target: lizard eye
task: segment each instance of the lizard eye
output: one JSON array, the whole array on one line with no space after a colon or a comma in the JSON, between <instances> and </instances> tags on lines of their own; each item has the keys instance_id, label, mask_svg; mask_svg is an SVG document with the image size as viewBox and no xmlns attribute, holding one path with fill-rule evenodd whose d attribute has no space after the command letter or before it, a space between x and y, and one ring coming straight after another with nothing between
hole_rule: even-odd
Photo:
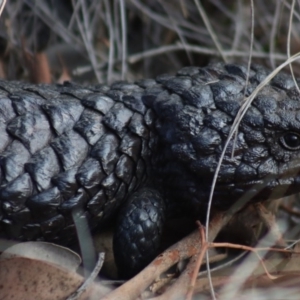
<instances>
[{"instance_id":1,"label":"lizard eye","mask_svg":"<svg viewBox=\"0 0 300 300\"><path fill-rule=\"evenodd\" d=\"M280 140L283 146L289 150L299 150L300 148L300 135L296 133L290 132L288 133L287 133L282 136L281 136Z\"/></svg>"}]
</instances>

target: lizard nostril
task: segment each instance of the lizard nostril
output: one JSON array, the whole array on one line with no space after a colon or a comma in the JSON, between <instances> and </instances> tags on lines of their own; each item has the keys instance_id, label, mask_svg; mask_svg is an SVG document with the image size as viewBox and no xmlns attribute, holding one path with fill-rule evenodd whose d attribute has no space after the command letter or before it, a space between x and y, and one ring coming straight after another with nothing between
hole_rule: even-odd
<instances>
[{"instance_id":1,"label":"lizard nostril","mask_svg":"<svg viewBox=\"0 0 300 300\"><path fill-rule=\"evenodd\" d=\"M292 132L291 132L284 134L280 139L280 140L283 146L289 150L296 150L300 149L300 135L296 133Z\"/></svg>"}]
</instances>

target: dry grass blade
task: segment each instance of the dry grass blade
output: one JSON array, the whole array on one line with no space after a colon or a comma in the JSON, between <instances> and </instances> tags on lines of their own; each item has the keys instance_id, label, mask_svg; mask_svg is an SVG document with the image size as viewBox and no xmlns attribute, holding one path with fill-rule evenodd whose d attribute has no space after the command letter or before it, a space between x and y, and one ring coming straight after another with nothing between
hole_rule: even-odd
<instances>
[{"instance_id":1,"label":"dry grass blade","mask_svg":"<svg viewBox=\"0 0 300 300\"><path fill-rule=\"evenodd\" d=\"M112 1L78 0L67 1L53 0L21 0L7 1L0 2L0 14L3 25L0 29L0 63L4 78L40 82L47 82L67 79L86 84L99 83L108 83L125 78L134 81L145 77L153 78L158 74L175 72L181 67L192 64L199 66L207 65L210 61L221 60L237 63L243 62L251 73L250 63L257 63L274 68L279 65L257 88L246 100L233 124L214 178L215 184L226 148L235 136L241 121L258 92L280 72L284 69L290 69L299 90L296 78L300 73L300 68L297 59L300 46L300 22L299 1L289 1L273 0L267 2L259 1L247 1L238 0L226 2L219 0L204 1L196 0L177 1L161 0L116 0ZM279 278L272 280L265 275L252 274L251 266L243 265L230 269L231 273L247 270L235 281L234 277L214 275L209 283L207 279L198 279L195 284L195 291L209 292L218 287L225 298L247 296L244 288L260 280L267 286L287 279L298 278L299 273L281 273ZM172 286L161 298L178 293L186 296L183 282L188 286L195 277L198 267L194 268L199 253L189 241L191 248L184 253L183 244L181 254L170 251L165 256L168 263L159 262L159 269L156 264L150 265L143 275L125 284L124 288L133 286L133 291L123 295L134 298L151 282L157 274L176 261L188 256L192 256L192 262L178 282L179 286ZM26 40L26 50L29 58L35 52L31 42L47 35L39 33L37 23L41 23L49 30L49 35L40 64L42 72L32 71L21 55L23 48L22 41ZM289 227L296 226L286 233L296 239L299 235L299 212L296 201L292 206L283 205L283 218L290 220ZM237 205L241 206L249 201L249 195L244 195ZM90 247L83 256L91 257L92 244L89 240ZM206 237L212 237L211 233L206 225ZM233 290L227 291L226 289L233 281ZM213 200L213 189L210 195L210 205ZM269 295L277 297L278 290ZM296 289L291 289L291 294L295 293ZM287 294L284 289L282 298ZM83 240L82 249L86 245ZM84 231L81 237L85 237Z\"/></svg>"},{"instance_id":2,"label":"dry grass blade","mask_svg":"<svg viewBox=\"0 0 300 300\"><path fill-rule=\"evenodd\" d=\"M0 16L1 16L3 11L6 4L6 0L2 0L0 4Z\"/></svg>"},{"instance_id":3,"label":"dry grass blade","mask_svg":"<svg viewBox=\"0 0 300 300\"><path fill-rule=\"evenodd\" d=\"M120 10L121 21L122 35L122 65L121 78L124 80L126 72L127 72L127 26L125 16L125 4L124 0L119 0Z\"/></svg>"},{"instance_id":4,"label":"dry grass blade","mask_svg":"<svg viewBox=\"0 0 300 300\"><path fill-rule=\"evenodd\" d=\"M93 40L90 23L90 18L87 9L85 1L81 0L78 0L76 3L75 0L72 0L73 5L78 11L75 15L75 19L78 27L87 52L91 62L93 69L98 81L101 82L101 77L98 69L97 68L97 61L95 51L93 45ZM83 22L80 20L79 15L82 15Z\"/></svg>"},{"instance_id":5,"label":"dry grass blade","mask_svg":"<svg viewBox=\"0 0 300 300\"><path fill-rule=\"evenodd\" d=\"M199 223L198 223L201 239L201 243L202 247L201 251L198 256L197 259L189 285L189 290L186 296L186 300L190 300L192 299L195 287L196 280L202 263L207 252L209 245L205 238L205 228ZM209 278L210 286L212 286L211 279L212 278ZM214 291L213 290L212 297L215 297ZM209 268L209 276L211 275Z\"/></svg>"},{"instance_id":6,"label":"dry grass blade","mask_svg":"<svg viewBox=\"0 0 300 300\"><path fill-rule=\"evenodd\" d=\"M69 43L76 47L80 50L82 50L82 46L84 45L84 42L74 34L65 26L61 20L57 19L50 9L46 4L46 2L38 1L30 2L32 1L25 1L26 3L36 15L43 19L43 20L51 29L53 31L67 43ZM22 4L22 1L20 1L20 4Z\"/></svg>"},{"instance_id":7,"label":"dry grass blade","mask_svg":"<svg viewBox=\"0 0 300 300\"><path fill-rule=\"evenodd\" d=\"M179 38L181 43L184 47L186 53L188 57L189 63L190 64L192 65L193 64L193 60L191 55L186 47L187 45L187 44L186 40L179 27L177 26L176 21L171 14L168 13L168 8L166 5L165 6L163 1L159 0L159 1L166 12L169 16L170 20L174 27L174 30L177 34ZM184 14L186 14L185 5L183 8ZM181 8L183 4L181 2Z\"/></svg>"},{"instance_id":8,"label":"dry grass blade","mask_svg":"<svg viewBox=\"0 0 300 300\"><path fill-rule=\"evenodd\" d=\"M111 12L109 0L104 0L105 9L109 32L109 50L108 63L107 78L107 82L110 83L111 83L112 79L112 71L114 63L114 51L115 47L114 46L115 41L114 26L113 28L112 14Z\"/></svg>"},{"instance_id":9,"label":"dry grass blade","mask_svg":"<svg viewBox=\"0 0 300 300\"><path fill-rule=\"evenodd\" d=\"M291 39L292 25L294 12L295 4L295 0L293 0L292 3L290 12L289 25L288 35L287 44L287 51L288 59L290 58L291 54L291 48L290 50L291 44ZM300 91L300 90L297 82L295 77L293 69L292 64L289 65L291 73L293 80L298 91L299 93Z\"/></svg>"},{"instance_id":10,"label":"dry grass blade","mask_svg":"<svg viewBox=\"0 0 300 300\"><path fill-rule=\"evenodd\" d=\"M272 24L271 32L270 37L270 62L273 70L276 67L274 55L275 49L275 40L277 29L277 27L279 23L279 17L282 5L282 2L280 1L276 1L276 8Z\"/></svg>"},{"instance_id":11,"label":"dry grass blade","mask_svg":"<svg viewBox=\"0 0 300 300\"><path fill-rule=\"evenodd\" d=\"M212 185L209 202L208 209L207 220L209 220L209 214L212 202L213 197L213 193L219 171L224 157L225 153L230 141L233 137L243 117L246 113L252 102L261 89L267 84L269 83L271 79L275 77L281 70L292 62L298 60L300 57L300 53L297 53L290 58L279 66L264 79L257 87L247 99L243 105L241 107L234 121L229 134L226 142L223 149L221 156L220 156L218 165L216 169ZM208 236L208 232L209 231L206 231L206 236ZM208 230L207 224L209 224L207 222L206 227L207 229Z\"/></svg>"},{"instance_id":12,"label":"dry grass blade","mask_svg":"<svg viewBox=\"0 0 300 300\"><path fill-rule=\"evenodd\" d=\"M151 263L141 272L130 280L123 284L122 286L115 290L104 298L106 300L112 300L121 298L125 300L133 300L140 296L144 290L161 274L167 270L176 263L187 258L194 257L186 270L182 275L177 283L172 286L168 292L164 295L164 299L171 299L175 295L186 295L190 280L190 275L194 270L198 255L202 248L198 230L192 233L165 251ZM228 223L232 216L239 208L232 210L225 214L216 215L210 224L209 237L209 241L214 240L219 231Z\"/></svg>"},{"instance_id":13,"label":"dry grass blade","mask_svg":"<svg viewBox=\"0 0 300 300\"><path fill-rule=\"evenodd\" d=\"M98 257L98 259L93 271L92 272L87 279L78 289L73 295L69 296L66 300L74 300L79 299L82 294L86 291L93 282L99 273L103 265L105 255L104 253L100 253Z\"/></svg>"},{"instance_id":14,"label":"dry grass blade","mask_svg":"<svg viewBox=\"0 0 300 300\"><path fill-rule=\"evenodd\" d=\"M204 22L207 29L210 34L213 41L214 41L215 45L219 52L224 62L227 62L227 60L223 53L223 52L222 48L214 31L209 21L209 19L202 5L201 4L200 0L194 0L200 15L201 15L203 22Z\"/></svg>"},{"instance_id":15,"label":"dry grass blade","mask_svg":"<svg viewBox=\"0 0 300 300\"><path fill-rule=\"evenodd\" d=\"M269 83L272 78L281 70L287 65L296 60L300 58L300 53L297 53L282 64L275 70L266 77L257 87L244 103L239 110L231 128L231 130L228 136L222 151L214 176L211 188L208 205L206 217L206 239L209 234L209 227L208 227L214 192L215 184L216 186L218 176L221 166L223 160L229 143L236 133L239 125L243 117L246 113L252 102L258 93L265 85ZM211 288L212 297L215 299L215 295L210 275L209 273L209 277ZM208 251L207 254L207 267L209 270L209 263L208 265L209 260Z\"/></svg>"},{"instance_id":16,"label":"dry grass blade","mask_svg":"<svg viewBox=\"0 0 300 300\"><path fill-rule=\"evenodd\" d=\"M179 278L176 283L172 285L162 297L161 299L171 299L174 297L184 297L188 294L191 280L192 280L194 272L198 272L198 268L197 265L203 260L197 256L200 255L204 255L206 249L202 250L204 238L199 235L198 229L165 251L160 255L141 272L123 285L105 297L105 300L111 300L121 298L125 300L131 300L135 299L157 278L164 272L168 270L174 264L187 258L192 257L188 266ZM213 241L221 230L242 207L237 204L225 213L216 214L209 224L209 235L207 241Z\"/></svg>"},{"instance_id":17,"label":"dry grass blade","mask_svg":"<svg viewBox=\"0 0 300 300\"><path fill-rule=\"evenodd\" d=\"M141 53L131 54L128 58L129 63L134 64L145 59L161 55L165 53L169 53L172 52L185 50L189 52L210 56L213 55L219 58L220 54L216 49L208 48L189 44L185 45L178 43L175 45L170 45L159 47L158 48L144 51ZM227 50L223 50L222 52L226 57L235 58L249 58L249 51ZM265 59L269 57L269 54L256 51L252 51L252 58L258 58ZM288 58L286 54L274 53L273 58L279 61L284 61Z\"/></svg>"}]
</instances>

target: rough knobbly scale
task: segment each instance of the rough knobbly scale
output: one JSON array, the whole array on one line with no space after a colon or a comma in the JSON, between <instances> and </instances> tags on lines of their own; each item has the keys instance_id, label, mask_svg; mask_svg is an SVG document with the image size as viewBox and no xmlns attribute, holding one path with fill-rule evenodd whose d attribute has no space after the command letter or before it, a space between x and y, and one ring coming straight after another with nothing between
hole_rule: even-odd
<instances>
[{"instance_id":1,"label":"rough knobbly scale","mask_svg":"<svg viewBox=\"0 0 300 300\"><path fill-rule=\"evenodd\" d=\"M106 221L119 214L114 242L117 263L123 276L131 276L156 255L159 248L163 224L174 208L192 218L199 219L205 212L214 172L234 118L244 100L268 75L269 71L260 66L252 65L246 87L247 66L221 63L202 67L186 67L174 75L162 75L154 79L139 80L135 83L117 82L110 87L103 85L84 87L70 83L62 85L33 85L16 82L0 81L0 234L4 237L20 240L45 240L65 244L76 238L76 232L72 217L73 210L79 211L80 218L86 218L92 230L105 226ZM213 200L213 210L226 210L244 194L248 192L252 201L260 201L300 192L300 96L292 78L285 74L279 74L259 92L241 123L235 140L230 143L220 170Z\"/></svg>"}]
</instances>

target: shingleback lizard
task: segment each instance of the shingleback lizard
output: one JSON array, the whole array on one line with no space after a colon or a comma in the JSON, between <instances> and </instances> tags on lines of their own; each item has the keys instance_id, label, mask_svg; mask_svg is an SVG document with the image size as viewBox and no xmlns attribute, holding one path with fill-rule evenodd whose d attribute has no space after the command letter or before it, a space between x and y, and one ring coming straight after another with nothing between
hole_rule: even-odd
<instances>
[{"instance_id":1,"label":"shingleback lizard","mask_svg":"<svg viewBox=\"0 0 300 300\"><path fill-rule=\"evenodd\" d=\"M140 80L134 83L118 82L111 85L81 86L70 83L59 85L34 85L17 82L0 81L0 232L2 236L19 240L44 240L67 244L76 236L72 214L74 210L79 218L86 218L91 229L101 228L108 219L119 214L114 241L116 260L121 270L132 275L155 256L160 243L163 225L170 207L174 207L196 219L206 208L212 180L218 160L234 118L243 101L270 72L258 65L252 65L246 87L247 68L243 65L219 63L202 68L196 67L185 67L173 75L162 75L154 79ZM292 78L284 74L279 74L258 94L241 123L235 140L228 148L219 175L213 199L213 209L226 210L247 192L252 201L262 201L300 192L299 160L300 154L300 98Z\"/></svg>"}]
</instances>

